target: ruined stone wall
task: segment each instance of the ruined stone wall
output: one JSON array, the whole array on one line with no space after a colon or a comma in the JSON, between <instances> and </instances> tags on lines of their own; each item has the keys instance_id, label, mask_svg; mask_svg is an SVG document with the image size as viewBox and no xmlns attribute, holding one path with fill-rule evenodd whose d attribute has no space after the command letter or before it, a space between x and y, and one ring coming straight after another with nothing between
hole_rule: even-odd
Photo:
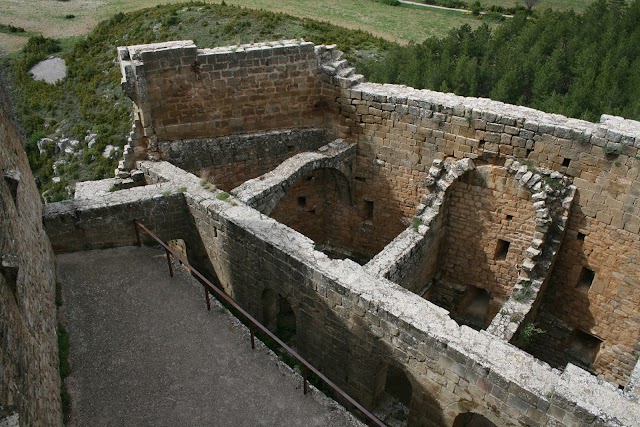
<instances>
[{"instance_id":1,"label":"ruined stone wall","mask_svg":"<svg viewBox=\"0 0 640 427\"><path fill-rule=\"evenodd\" d=\"M356 204L352 202L351 184L341 172L333 169L322 169L300 179L294 186L290 187L271 213L271 217L309 237L327 252L332 252L338 257L343 258L347 256L362 263L366 262L376 254L386 242L381 242L372 232L374 216L365 203Z\"/></svg>"},{"instance_id":2,"label":"ruined stone wall","mask_svg":"<svg viewBox=\"0 0 640 427\"><path fill-rule=\"evenodd\" d=\"M297 318L296 348L338 384L370 408L379 400L386 366L396 366L408 376L412 390L410 425L425 426L451 425L458 415L469 411L481 414L499 426L516 425L584 425L593 421L607 425L631 425L640 415L638 404L628 400L612 385L598 381L584 372L571 366L562 374L493 335L458 326L443 309L347 260L332 260L314 249L312 240L247 206L232 196L224 200L219 198L219 191L209 192L201 186L198 178L167 163L143 162L139 166L151 180L162 181L164 185L185 189L178 199L185 205L194 228L184 236L188 251L194 248L193 239L200 241L222 287L256 318L263 319L263 291L270 289L287 298ZM126 217L133 207L128 203L111 207L111 215ZM131 232L122 227L116 240L131 238ZM133 194L140 189L123 190L122 195ZM96 214L100 216L102 207L95 202Z\"/></svg>"},{"instance_id":3,"label":"ruined stone wall","mask_svg":"<svg viewBox=\"0 0 640 427\"><path fill-rule=\"evenodd\" d=\"M640 326L640 320L631 310L640 303L640 288L636 285L640 272L640 178L640 161L638 155L640 124L604 115L602 123L596 124L488 100L469 98L396 86L364 83L342 90L339 100L342 122L350 130L339 136L358 141L358 158L354 175L368 177L357 191L369 194L388 220L389 228L393 228L399 217L412 215L421 195L429 164L436 157L474 158L478 162L499 163L509 156L530 161L533 166L558 171L572 177L578 192L571 214L566 238L557 261L541 310L544 315L554 317L574 328L581 328L603 340L596 372L606 378L624 384L640 351L640 341L636 333ZM594 286L586 292L576 288L576 271L584 266L595 272ZM579 233L588 237L576 244ZM613 295L624 295L625 303Z\"/></svg>"},{"instance_id":4,"label":"ruined stone wall","mask_svg":"<svg viewBox=\"0 0 640 427\"><path fill-rule=\"evenodd\" d=\"M207 138L288 128L317 128L327 124L336 91L323 84L316 54L312 43L289 41L210 49L199 49L190 41L133 46L118 49L123 77L123 88L136 105L139 133L149 146L149 150L155 152L159 141ZM146 149L133 140L138 159Z\"/></svg>"},{"instance_id":5,"label":"ruined stone wall","mask_svg":"<svg viewBox=\"0 0 640 427\"><path fill-rule=\"evenodd\" d=\"M450 310L455 310L457 301L451 285L464 288L469 285L484 289L489 292L492 301L488 316L493 317L510 294L518 276L518 269L523 260L525 251L533 239L535 227L535 211L530 192L521 186L505 168L486 167L468 172L452 185L445 210L447 218L446 232L439 261L440 277L431 294L431 300ZM509 242L508 252L503 245L500 241Z\"/></svg>"},{"instance_id":6,"label":"ruined stone wall","mask_svg":"<svg viewBox=\"0 0 640 427\"><path fill-rule=\"evenodd\" d=\"M137 242L133 220L137 219L164 240L181 239L189 235L192 229L184 204L184 197L179 188L171 184L156 184L101 194L96 192L97 196L92 199L69 200L45 205L43 219L44 225L50 237L54 251L60 253L133 245ZM151 244L150 238L141 232L140 236L143 242ZM101 186L101 181L93 183L86 183L95 187ZM110 186L112 179L104 180Z\"/></svg>"},{"instance_id":7,"label":"ruined stone wall","mask_svg":"<svg viewBox=\"0 0 640 427\"><path fill-rule=\"evenodd\" d=\"M16 412L21 426L62 426L58 361L57 328L55 298L55 280L54 257L49 240L42 227L42 203L23 149L23 140L11 118L11 113L0 84L0 213L0 407L4 406L7 413ZM9 417L8 423L15 421L15 417Z\"/></svg>"},{"instance_id":8,"label":"ruined stone wall","mask_svg":"<svg viewBox=\"0 0 640 427\"><path fill-rule=\"evenodd\" d=\"M159 143L159 148L162 158L183 169L193 173L213 183L219 188L228 192L248 180L266 173L274 169L282 162L296 154L307 151L314 151L327 143L327 133L326 129L293 130L263 132L246 135L234 135L210 139L205 139L170 141Z\"/></svg>"},{"instance_id":9,"label":"ruined stone wall","mask_svg":"<svg viewBox=\"0 0 640 427\"><path fill-rule=\"evenodd\" d=\"M186 188L185 199L201 240L223 288L259 320L263 318L263 293L270 288L288 299L297 317L296 348L338 384L370 408L379 398L379 378L386 365L397 366L407 374L412 386L410 425L451 425L457 414L468 411L481 413L498 425L543 425L550 423L583 425L600 416L600 422L625 425L636 416L637 405L629 403L611 386L570 367L562 374L493 335L458 326L444 311L416 295L372 274L349 260L331 260L313 249L314 241L245 206L233 198L222 200L201 188L196 177L183 173L167 164L157 165L147 163L141 167L159 173L166 179ZM594 394L582 395L584 387L593 388Z\"/></svg>"},{"instance_id":10,"label":"ruined stone wall","mask_svg":"<svg viewBox=\"0 0 640 427\"><path fill-rule=\"evenodd\" d=\"M356 209L351 206L349 190L349 184L344 176L337 170L325 169L315 170L312 174L303 177L294 185L288 189L286 193L280 200L270 215L274 219L298 231L311 239L319 246L326 246L340 251L357 253L365 255L364 249L357 245L353 228L354 218L357 222L361 218Z\"/></svg>"},{"instance_id":11,"label":"ruined stone wall","mask_svg":"<svg viewBox=\"0 0 640 427\"><path fill-rule=\"evenodd\" d=\"M198 52L191 43L127 48L120 53L127 93L136 101L142 145L132 147L140 153L161 157L157 141L205 137L266 130L256 116L278 118L269 129L285 127L292 114L279 103L280 111L239 110L238 104L230 118L210 110L207 117L198 114L203 105L198 90L212 95L199 78L209 79L207 85L224 89L245 80L236 60L255 59L244 64L253 73L272 72L269 49L298 49L309 65L314 54L321 102L314 105L322 112L340 110L335 127L331 113L301 126L324 126L359 145L353 171L353 206L367 217L360 228L375 239L378 251L402 232L406 238L408 222L417 215L428 186L430 165L437 158L472 159L479 165L505 166L515 158L544 173L537 175L540 198L554 192L554 180L563 180L561 173L571 177L578 190L572 206L570 196L556 203L572 209L566 234L564 219L550 235L554 252L563 240L558 257L554 253L538 263L537 270L553 270L538 300L521 309L533 308L530 319L545 325L561 325L536 340L529 351L561 366L570 336L581 330L603 341L592 369L601 377L625 385L640 350L638 307L640 300L640 237L639 172L640 124L606 116L599 125L483 99L473 99L397 86L362 83L360 78L344 78L333 51L327 47L291 46L261 46ZM260 315L262 293L267 283L291 299L298 318L303 318L302 347L313 349L317 362L347 384L363 401L376 401L376 369L359 354L383 354L374 361L401 364L422 394L421 408L445 408L446 420L457 410L496 408L506 414L499 423L544 424L547 416L563 424L591 422L573 404L551 404L549 383L563 384L561 401L574 393L570 388L583 380L592 385L597 381L570 365L562 376L505 343L505 336L471 332L449 322L420 317L408 308L447 315L414 295L410 297L383 279L368 277L348 262L329 261L317 252L296 251L295 247L311 249L313 242L230 199L217 201L194 181L173 176L188 187L186 199L197 234L224 288ZM400 263L371 263L367 269L418 291L420 285L409 276L414 272L429 279L434 273L434 254L446 225L436 222L424 232L429 236L397 251L403 261L423 259L420 269L402 271ZM509 378L536 396L536 403L525 393L503 393L512 386L497 385L496 394L486 393L482 381L454 378L447 357L469 367L489 365L502 375L510 369L535 366L534 378L546 378L545 386L532 385L527 378ZM157 106L166 90L175 107L192 112L188 123L156 122L152 106ZM353 316L361 299L350 300L350 286L360 286L357 277L372 285L372 300L367 300L362 322ZM167 87L148 92L145 54L150 58L150 75L158 75ZM539 199L532 206L537 221L546 222L549 208ZM351 358L363 363L354 366L355 376L344 372ZM490 217L477 217L485 231L494 226ZM460 357L447 353L459 344L466 349ZM419 346L435 338L437 351ZM429 400L427 389L436 392L439 403ZM412 422L429 424L414 411ZM397 331L382 322L397 319ZM298 189L289 187L290 205ZM529 260L540 255L532 245ZM604 394L618 392L600 384ZM251 95L240 104L253 106ZM507 364L495 351L509 355ZM484 391L480 399L471 385ZM201 76L203 63L212 66ZM220 65L237 76L217 70ZM585 288L584 269L590 270ZM364 295L359 287L353 295ZM340 296L327 292L328 286ZM255 271L243 266L256 265Z\"/></svg>"}]
</instances>

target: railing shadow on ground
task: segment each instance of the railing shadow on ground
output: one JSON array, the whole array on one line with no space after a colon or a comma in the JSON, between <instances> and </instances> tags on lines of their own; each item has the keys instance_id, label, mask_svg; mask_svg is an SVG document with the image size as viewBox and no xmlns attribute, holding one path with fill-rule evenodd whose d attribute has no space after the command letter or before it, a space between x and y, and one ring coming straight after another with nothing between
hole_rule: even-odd
<instances>
[{"instance_id":1,"label":"railing shadow on ground","mask_svg":"<svg viewBox=\"0 0 640 427\"><path fill-rule=\"evenodd\" d=\"M172 256L182 265L186 267L200 282L204 287L207 310L211 310L210 292L212 292L243 316L249 324L251 343L251 348L255 350L255 341L256 329L275 342L302 365L303 385L303 394L307 394L309 390L308 372L312 373L329 387L335 393L351 405L354 409L353 413L366 421L368 425L386 427L384 423L314 367L301 356L241 307L230 297L212 283L163 241L135 218L133 222L136 234L136 244L140 247L142 243L139 230L143 231L163 247L166 253L170 277L173 277L173 269L171 261Z\"/></svg>"}]
</instances>

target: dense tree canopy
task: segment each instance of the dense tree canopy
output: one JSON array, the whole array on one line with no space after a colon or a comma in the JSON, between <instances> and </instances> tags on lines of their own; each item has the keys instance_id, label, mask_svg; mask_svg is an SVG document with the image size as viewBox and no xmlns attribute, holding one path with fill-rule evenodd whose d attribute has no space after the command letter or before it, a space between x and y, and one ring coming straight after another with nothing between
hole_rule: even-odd
<instances>
[{"instance_id":1,"label":"dense tree canopy","mask_svg":"<svg viewBox=\"0 0 640 427\"><path fill-rule=\"evenodd\" d=\"M390 50L382 61L370 61L359 65L359 69L372 81L406 84L412 87L454 92L459 95L485 97L594 121L606 113L640 120L640 0L627 4L621 0L597 0L581 16L571 12L546 11L536 18L519 14L493 30L484 25L473 31L468 25L452 31L443 39L432 38L421 43Z\"/></svg>"}]
</instances>

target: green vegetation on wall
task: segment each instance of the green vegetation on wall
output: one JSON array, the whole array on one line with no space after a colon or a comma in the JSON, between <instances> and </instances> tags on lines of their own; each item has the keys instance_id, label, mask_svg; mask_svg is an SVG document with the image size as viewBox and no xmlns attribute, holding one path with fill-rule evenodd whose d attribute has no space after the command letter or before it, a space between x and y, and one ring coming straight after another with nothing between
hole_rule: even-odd
<instances>
[{"instance_id":1,"label":"green vegetation on wall","mask_svg":"<svg viewBox=\"0 0 640 427\"><path fill-rule=\"evenodd\" d=\"M537 18L530 18L520 13L493 31L486 24L473 31L468 25L452 31L443 39L432 38L420 43L390 50L383 61L368 61L357 68L371 81L395 83L470 96L485 97L597 122L601 114L612 114L640 120L640 0L636 0L628 5L618 0L598 0L589 7L583 15L567 12L546 11Z\"/></svg>"},{"instance_id":2,"label":"green vegetation on wall","mask_svg":"<svg viewBox=\"0 0 640 427\"><path fill-rule=\"evenodd\" d=\"M299 37L317 44L336 44L370 81L396 83L471 96L481 96L595 121L604 113L640 119L640 44L640 0L627 5L619 0L598 0L583 14L548 11L532 18L520 13L494 30L485 24L474 30L467 25L451 31L443 38L432 38L420 43L400 46L362 31L345 29L326 23L275 13L214 4L194 3L164 5L127 14L120 13L101 23L87 37L56 41L39 36L31 38L22 52L3 64L11 73L14 104L28 140L26 150L40 190L47 193L47 200L54 201L68 197L68 188L72 182L112 177L119 155L105 159L103 152L107 146L123 147L131 127L131 103L120 90L120 71L115 62L116 46L192 38L199 46L209 47ZM31 66L53 54L63 57L68 65L67 79L53 85L33 80L28 72ZM81 154L66 154L54 145L38 144L45 137L68 138L80 141ZM89 147L86 142L92 138L96 140Z\"/></svg>"},{"instance_id":3,"label":"green vegetation on wall","mask_svg":"<svg viewBox=\"0 0 640 427\"><path fill-rule=\"evenodd\" d=\"M112 159L103 157L102 153L108 145L122 148L131 129L131 103L120 90L120 70L115 62L116 46L184 39L191 39L201 46L211 47L278 39L303 38L318 44L336 44L353 59L363 55L372 56L388 49L392 43L358 30L351 30L321 22L291 17L283 14L245 9L237 7L191 2L193 3L165 5L126 14L116 14L111 20L100 23L88 36L62 51L60 42L39 36L31 38L22 52L7 65L13 81L13 94L19 120L28 136L26 150L37 182L49 201L57 201L68 197L67 187L75 181L92 180L112 177L119 155ZM32 79L28 71L35 63L53 54L61 56L67 63L67 78L53 85ZM38 146L38 141L49 136L79 140L83 148L81 155L61 153L54 145ZM85 138L90 134L97 134L91 149L86 145ZM61 180L53 182L55 162Z\"/></svg>"}]
</instances>

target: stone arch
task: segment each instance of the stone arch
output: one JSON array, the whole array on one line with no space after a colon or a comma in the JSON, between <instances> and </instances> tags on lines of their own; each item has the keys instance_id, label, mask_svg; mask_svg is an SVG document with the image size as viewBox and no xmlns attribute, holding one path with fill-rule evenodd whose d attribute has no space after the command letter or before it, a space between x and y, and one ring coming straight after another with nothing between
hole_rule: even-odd
<instances>
[{"instance_id":1,"label":"stone arch","mask_svg":"<svg viewBox=\"0 0 640 427\"><path fill-rule=\"evenodd\" d=\"M294 347L295 345L298 328L297 321L297 317L290 300L275 290L270 288L264 289L261 296L262 310L262 323L277 336L288 345Z\"/></svg>"},{"instance_id":2,"label":"stone arch","mask_svg":"<svg viewBox=\"0 0 640 427\"><path fill-rule=\"evenodd\" d=\"M490 293L492 302L489 312L482 326L494 334L510 340L520 323L512 320L516 318L523 319L537 300L538 293L547 279L549 269L544 266L551 264L558 250L575 190L566 177L559 173L507 158L503 164L487 164L476 167L470 159L456 160L449 158L444 160L434 160L425 182L427 189L421 203L417 208L415 222L427 227L419 227L423 236L432 226L440 229L438 245L439 257L448 263L445 267L468 275L449 287L451 292L438 296L436 283L443 280L441 271L434 272L423 293L431 301L451 311L456 309L454 300L464 294L471 287L487 288L481 283L496 283L492 278L502 277L502 282L486 290ZM468 244L471 237L481 236L485 225L491 228L498 222L507 223L521 221L524 215L528 223L514 228L509 236L501 236L496 232L491 242L483 242L476 254L486 253L483 260L465 259L456 270L455 265L446 255L447 233L451 231L450 214L452 194L456 184L466 180L477 187L490 189L489 197L501 196L506 191L511 191L514 200L527 199L526 206L508 206L494 211L490 210L477 215L476 202L482 207L486 199L481 193L461 212L472 216L462 223L467 228L483 214L489 218L466 238L459 238L461 247L454 251L454 255L468 258ZM484 279L478 274L466 274L469 265L497 264L501 262L504 268L490 268ZM498 179L490 177L498 171ZM463 197L473 197L464 192Z\"/></svg>"},{"instance_id":3,"label":"stone arch","mask_svg":"<svg viewBox=\"0 0 640 427\"><path fill-rule=\"evenodd\" d=\"M329 170L337 176L343 184L345 195L352 205L354 181L351 165L355 158L356 150L356 144L349 144L342 140L337 140L322 147L318 151L301 153L290 158L285 161L272 171L259 177L246 182L231 192L240 200L264 214L270 215L274 208L285 195L289 189L303 178L312 174L318 170Z\"/></svg>"},{"instance_id":4,"label":"stone arch","mask_svg":"<svg viewBox=\"0 0 640 427\"><path fill-rule=\"evenodd\" d=\"M452 427L496 427L496 424L481 414L473 412L465 412L458 415L455 419Z\"/></svg>"},{"instance_id":5,"label":"stone arch","mask_svg":"<svg viewBox=\"0 0 640 427\"><path fill-rule=\"evenodd\" d=\"M278 200L270 214L273 219L297 231L314 241L316 250L323 252L332 258L342 259L349 258L356 262L364 264L372 257L371 249L360 233L364 222L359 207L352 204L351 186L346 175L336 168L328 167L314 169L310 174L302 175L288 187L285 193L272 200Z\"/></svg>"},{"instance_id":6,"label":"stone arch","mask_svg":"<svg viewBox=\"0 0 640 427\"><path fill-rule=\"evenodd\" d=\"M339 164L328 166L311 164L310 167L302 168L300 174L296 174L294 179L289 179L281 183L278 191L273 194L268 205L259 211L269 216L288 191L302 180L308 178L318 172L325 172L331 176L334 180L338 189L341 200L353 206L353 191L352 174L350 168L343 164Z\"/></svg>"},{"instance_id":7,"label":"stone arch","mask_svg":"<svg viewBox=\"0 0 640 427\"><path fill-rule=\"evenodd\" d=\"M410 378L404 368L393 362L381 362L376 371L375 387L374 392L374 403L375 411L384 417L392 417L394 425L401 425L408 426L410 421L412 404L414 391L414 387Z\"/></svg>"},{"instance_id":8,"label":"stone arch","mask_svg":"<svg viewBox=\"0 0 640 427\"><path fill-rule=\"evenodd\" d=\"M533 240L536 223L536 212L531 191L521 184L509 169L498 165L485 165L461 168L445 163L446 174L434 185L442 200L443 229L439 255L440 265L429 294L429 299L448 310L456 321L476 329L485 329L510 295L519 275L520 267L525 259L525 252Z\"/></svg>"}]
</instances>

